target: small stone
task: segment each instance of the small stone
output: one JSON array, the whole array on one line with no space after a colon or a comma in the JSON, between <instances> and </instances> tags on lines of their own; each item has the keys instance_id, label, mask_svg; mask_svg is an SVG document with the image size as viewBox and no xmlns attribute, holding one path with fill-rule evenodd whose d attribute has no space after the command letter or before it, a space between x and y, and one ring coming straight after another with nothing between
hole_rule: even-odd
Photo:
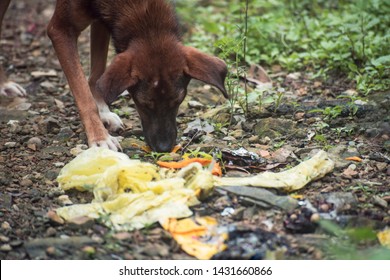
<instances>
[{"instance_id":1,"label":"small stone","mask_svg":"<svg viewBox=\"0 0 390 280\"><path fill-rule=\"evenodd\" d=\"M119 240L122 240L131 239L133 235L128 232L119 232L115 234L114 233L113 237Z\"/></svg>"},{"instance_id":2,"label":"small stone","mask_svg":"<svg viewBox=\"0 0 390 280\"><path fill-rule=\"evenodd\" d=\"M311 215L310 221L313 223L317 223L320 219L320 215L317 213L315 213Z\"/></svg>"},{"instance_id":3,"label":"small stone","mask_svg":"<svg viewBox=\"0 0 390 280\"><path fill-rule=\"evenodd\" d=\"M22 245L23 243L23 241L21 240L14 240L9 243L12 247L18 247Z\"/></svg>"},{"instance_id":4,"label":"small stone","mask_svg":"<svg viewBox=\"0 0 390 280\"><path fill-rule=\"evenodd\" d=\"M51 237L55 236L57 232L57 230L55 228L51 227L49 227L46 231L46 236Z\"/></svg>"},{"instance_id":5,"label":"small stone","mask_svg":"<svg viewBox=\"0 0 390 280\"><path fill-rule=\"evenodd\" d=\"M329 205L324 203L325 204L321 204L320 207L319 207L322 212L328 212L330 208Z\"/></svg>"},{"instance_id":6,"label":"small stone","mask_svg":"<svg viewBox=\"0 0 390 280\"><path fill-rule=\"evenodd\" d=\"M236 138L234 139L242 138L244 134L244 131L240 129L239 129L232 131L230 134L230 136Z\"/></svg>"},{"instance_id":7,"label":"small stone","mask_svg":"<svg viewBox=\"0 0 390 280\"><path fill-rule=\"evenodd\" d=\"M40 85L42 88L47 90L51 92L55 90L55 85L52 83L48 81L45 81L40 84Z\"/></svg>"},{"instance_id":8,"label":"small stone","mask_svg":"<svg viewBox=\"0 0 390 280\"><path fill-rule=\"evenodd\" d=\"M254 143L258 143L259 141L259 136L255 135L253 136L251 136L248 140L249 143L253 144Z\"/></svg>"},{"instance_id":9,"label":"small stone","mask_svg":"<svg viewBox=\"0 0 390 280\"><path fill-rule=\"evenodd\" d=\"M10 224L6 221L4 221L1 225L1 229L6 230L12 229L11 228Z\"/></svg>"},{"instance_id":10,"label":"small stone","mask_svg":"<svg viewBox=\"0 0 390 280\"><path fill-rule=\"evenodd\" d=\"M61 128L59 132L56 136L56 140L65 142L67 141L74 136L74 134L73 130L69 127L63 127L65 128Z\"/></svg>"},{"instance_id":11,"label":"small stone","mask_svg":"<svg viewBox=\"0 0 390 280\"><path fill-rule=\"evenodd\" d=\"M9 242L10 238L9 240L9 237L2 235L0 235L0 241L4 243Z\"/></svg>"},{"instance_id":12,"label":"small stone","mask_svg":"<svg viewBox=\"0 0 390 280\"><path fill-rule=\"evenodd\" d=\"M271 142L271 138L267 136L264 137L260 139L260 144L265 145L270 143Z\"/></svg>"},{"instance_id":13,"label":"small stone","mask_svg":"<svg viewBox=\"0 0 390 280\"><path fill-rule=\"evenodd\" d=\"M18 120L10 120L7 124L8 128L9 126L9 131L14 133L18 131L20 131L21 128Z\"/></svg>"},{"instance_id":14,"label":"small stone","mask_svg":"<svg viewBox=\"0 0 390 280\"><path fill-rule=\"evenodd\" d=\"M192 100L188 102L188 107L190 108L197 109L201 109L205 106L203 104L197 101L193 100Z\"/></svg>"},{"instance_id":15,"label":"small stone","mask_svg":"<svg viewBox=\"0 0 390 280\"><path fill-rule=\"evenodd\" d=\"M69 198L69 196L67 195L62 195L57 198L57 199L60 205L65 206L72 205L73 203Z\"/></svg>"},{"instance_id":16,"label":"small stone","mask_svg":"<svg viewBox=\"0 0 390 280\"><path fill-rule=\"evenodd\" d=\"M7 252L8 252L12 250L12 246L9 244L4 244L0 246L0 251Z\"/></svg>"},{"instance_id":17,"label":"small stone","mask_svg":"<svg viewBox=\"0 0 390 280\"><path fill-rule=\"evenodd\" d=\"M49 246L48 248L47 246L46 252L48 255L53 256L56 254L56 248L53 246Z\"/></svg>"},{"instance_id":18,"label":"small stone","mask_svg":"<svg viewBox=\"0 0 390 280\"><path fill-rule=\"evenodd\" d=\"M6 142L4 145L4 147L8 148L12 148L16 147L17 143L15 142Z\"/></svg>"},{"instance_id":19,"label":"small stone","mask_svg":"<svg viewBox=\"0 0 390 280\"><path fill-rule=\"evenodd\" d=\"M291 221L297 220L298 216L295 214L291 214L289 218L291 219L289 220L293 220Z\"/></svg>"},{"instance_id":20,"label":"small stone","mask_svg":"<svg viewBox=\"0 0 390 280\"><path fill-rule=\"evenodd\" d=\"M42 146L42 142L40 138L38 137L33 137L29 139L27 143L28 148L29 148L35 151L36 150L41 148Z\"/></svg>"},{"instance_id":21,"label":"small stone","mask_svg":"<svg viewBox=\"0 0 390 280\"><path fill-rule=\"evenodd\" d=\"M388 202L382 198L378 196L373 196L373 203L381 207L386 209L388 206Z\"/></svg>"},{"instance_id":22,"label":"small stone","mask_svg":"<svg viewBox=\"0 0 390 280\"><path fill-rule=\"evenodd\" d=\"M82 248L82 251L87 254L90 255L92 255L96 253L96 249L94 247L90 246L86 246Z\"/></svg>"},{"instance_id":23,"label":"small stone","mask_svg":"<svg viewBox=\"0 0 390 280\"><path fill-rule=\"evenodd\" d=\"M58 132L59 128L60 128L60 124L59 124L58 120L57 120L52 117L48 117L44 122L46 126L46 132L49 133L53 133Z\"/></svg>"},{"instance_id":24,"label":"small stone","mask_svg":"<svg viewBox=\"0 0 390 280\"><path fill-rule=\"evenodd\" d=\"M33 184L32 180L28 179L23 179L20 183L21 187L27 188L32 186Z\"/></svg>"},{"instance_id":25,"label":"small stone","mask_svg":"<svg viewBox=\"0 0 390 280\"><path fill-rule=\"evenodd\" d=\"M61 167L65 166L65 163L63 162L55 162L54 165L56 167Z\"/></svg>"},{"instance_id":26,"label":"small stone","mask_svg":"<svg viewBox=\"0 0 390 280\"><path fill-rule=\"evenodd\" d=\"M378 162L376 165L376 166L378 170L378 171L382 172L385 171L388 165L386 162Z\"/></svg>"},{"instance_id":27,"label":"small stone","mask_svg":"<svg viewBox=\"0 0 390 280\"><path fill-rule=\"evenodd\" d=\"M52 221L58 224L64 224L64 220L54 211L53 210L49 210L47 214L47 217Z\"/></svg>"},{"instance_id":28,"label":"small stone","mask_svg":"<svg viewBox=\"0 0 390 280\"><path fill-rule=\"evenodd\" d=\"M350 164L348 167L348 169L352 170L356 170L357 167L356 164Z\"/></svg>"}]
</instances>

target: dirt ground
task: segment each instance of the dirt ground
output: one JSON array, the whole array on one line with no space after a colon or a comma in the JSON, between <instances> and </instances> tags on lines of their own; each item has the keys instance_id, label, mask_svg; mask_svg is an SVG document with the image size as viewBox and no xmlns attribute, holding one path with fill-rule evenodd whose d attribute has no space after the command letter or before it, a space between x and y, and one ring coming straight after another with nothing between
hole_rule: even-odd
<instances>
[{"instance_id":1,"label":"dirt ground","mask_svg":"<svg viewBox=\"0 0 390 280\"><path fill-rule=\"evenodd\" d=\"M261 198L253 199L219 190L193 210L198 216L211 215L221 224L231 226L227 250L214 257L221 259L260 259L267 258L300 259L367 258L382 248L376 238L352 240L340 235L315 223L315 214L332 221L344 229L363 228L378 232L390 226L390 93L374 93L363 104L336 98L344 92L356 97L352 85L338 75L325 82L311 80L303 73L288 73L276 66L268 70L276 86L286 89L281 104L252 108L250 116L246 120L237 108L233 124L229 128L225 125L229 120L229 110L223 97L214 90L200 83L191 83L188 97L182 105L178 116L179 140L188 151L199 149L206 152L219 151L226 166L225 175L248 175L268 170L277 172L284 168L294 166L320 149L326 149L336 163L336 168L321 180L312 183L294 194L300 205L296 210L288 211L268 205ZM94 220L79 224L65 223L54 216L52 211L63 205L64 192L57 187L56 178L61 168L73 158L72 149L76 147L85 149L86 139L70 91L45 31L45 27L53 11L53 1L13 1L3 25L0 58L11 79L23 85L29 93L26 99L0 98L0 259L191 259L159 225L131 232L115 232ZM139 119L130 98L124 97L113 104L127 128L119 134L123 137L122 145L126 154L153 162L153 158L132 144L142 145L142 132ZM88 31L80 39L80 51L85 69L88 69ZM88 194L72 191L65 193L73 203L84 203L91 198ZM340 105L341 113L334 118L312 111L316 108L333 108ZM194 119L211 128L195 135L191 129ZM241 146L249 155L234 154ZM381 252L380 258L389 258L389 251ZM348 157L358 157L361 161L344 160Z\"/></svg>"}]
</instances>

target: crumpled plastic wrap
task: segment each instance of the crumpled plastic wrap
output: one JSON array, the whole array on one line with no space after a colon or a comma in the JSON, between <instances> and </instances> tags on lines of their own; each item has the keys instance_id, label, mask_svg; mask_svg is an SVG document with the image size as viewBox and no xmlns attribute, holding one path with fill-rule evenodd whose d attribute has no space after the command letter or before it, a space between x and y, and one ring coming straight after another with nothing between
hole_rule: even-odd
<instances>
[{"instance_id":1,"label":"crumpled plastic wrap","mask_svg":"<svg viewBox=\"0 0 390 280\"><path fill-rule=\"evenodd\" d=\"M119 230L130 230L142 228L158 221L173 217L180 218L191 216L193 212L188 208L199 203L198 197L205 196L213 189L213 177L211 173L203 169L200 164L194 163L174 174L159 172L158 168L152 164L130 159L124 154L101 148L90 148L79 155L62 169L57 179L59 186L65 190L74 189L93 192L94 198L92 202L87 204L78 204L64 207L57 209L57 214L66 220L71 221L80 217L85 216L92 218L101 218L107 225Z\"/></svg>"},{"instance_id":2,"label":"crumpled plastic wrap","mask_svg":"<svg viewBox=\"0 0 390 280\"><path fill-rule=\"evenodd\" d=\"M101 148L92 148L83 152L62 169L57 179L59 186L65 190L73 189L92 192L94 196L92 203L71 205L57 209L57 214L68 221L76 220L81 217L98 218L109 226L117 230L128 230L139 229L156 222L164 223L168 218L182 218L191 216L192 212L189 207L199 204L199 199L207 198L215 186L250 186L279 188L285 191L294 191L303 187L311 181L322 177L334 169L333 162L324 151L320 151L313 157L288 170L279 173L265 172L255 176L240 178L214 177L209 169L205 169L198 163L193 163L177 172L167 172L164 168L160 169L155 165L137 160L129 159L127 155Z\"/></svg>"}]
</instances>

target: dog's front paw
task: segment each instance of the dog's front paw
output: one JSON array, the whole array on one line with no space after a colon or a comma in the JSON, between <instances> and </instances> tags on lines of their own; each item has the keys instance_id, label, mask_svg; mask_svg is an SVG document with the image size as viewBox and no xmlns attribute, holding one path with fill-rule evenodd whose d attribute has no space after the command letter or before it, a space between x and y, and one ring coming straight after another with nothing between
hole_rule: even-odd
<instances>
[{"instance_id":1,"label":"dog's front paw","mask_svg":"<svg viewBox=\"0 0 390 280\"><path fill-rule=\"evenodd\" d=\"M99 112L101 120L108 131L113 132L120 131L118 130L123 130L124 126L124 125L119 116L116 114L108 110L108 111Z\"/></svg>"},{"instance_id":2,"label":"dog's front paw","mask_svg":"<svg viewBox=\"0 0 390 280\"><path fill-rule=\"evenodd\" d=\"M105 140L95 141L91 141L90 145L88 146L93 147L100 147L109 149L115 151L122 150L121 146L117 138L110 135L108 135L108 136Z\"/></svg>"},{"instance_id":3,"label":"dog's front paw","mask_svg":"<svg viewBox=\"0 0 390 280\"><path fill-rule=\"evenodd\" d=\"M0 95L10 97L24 97L27 95L25 90L23 87L16 83L11 81L8 81L1 85L0 86Z\"/></svg>"}]
</instances>

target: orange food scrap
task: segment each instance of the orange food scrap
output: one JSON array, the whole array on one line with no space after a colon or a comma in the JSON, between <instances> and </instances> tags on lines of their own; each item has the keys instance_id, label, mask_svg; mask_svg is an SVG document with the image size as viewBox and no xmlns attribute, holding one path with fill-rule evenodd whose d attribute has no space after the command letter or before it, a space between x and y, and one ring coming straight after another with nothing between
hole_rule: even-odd
<instances>
[{"instance_id":1,"label":"orange food scrap","mask_svg":"<svg viewBox=\"0 0 390 280\"><path fill-rule=\"evenodd\" d=\"M176 145L172 150L171 152L174 153L178 153L176 152L182 148L181 145Z\"/></svg>"},{"instance_id":2,"label":"orange food scrap","mask_svg":"<svg viewBox=\"0 0 390 280\"><path fill-rule=\"evenodd\" d=\"M222 174L222 170L221 167L219 163L215 163L212 170L212 174L216 176L220 176L221 178Z\"/></svg>"},{"instance_id":3,"label":"orange food scrap","mask_svg":"<svg viewBox=\"0 0 390 280\"><path fill-rule=\"evenodd\" d=\"M345 158L345 160L353 161L358 162L362 162L363 161L360 157L354 156L350 157Z\"/></svg>"},{"instance_id":4,"label":"orange food scrap","mask_svg":"<svg viewBox=\"0 0 390 280\"><path fill-rule=\"evenodd\" d=\"M202 158L188 158L190 159L186 159L179 162L171 162L157 161L157 164L161 167L176 169L180 169L185 167L192 163L197 162L201 164L202 166L206 166L210 164L212 161L213 160Z\"/></svg>"}]
</instances>

